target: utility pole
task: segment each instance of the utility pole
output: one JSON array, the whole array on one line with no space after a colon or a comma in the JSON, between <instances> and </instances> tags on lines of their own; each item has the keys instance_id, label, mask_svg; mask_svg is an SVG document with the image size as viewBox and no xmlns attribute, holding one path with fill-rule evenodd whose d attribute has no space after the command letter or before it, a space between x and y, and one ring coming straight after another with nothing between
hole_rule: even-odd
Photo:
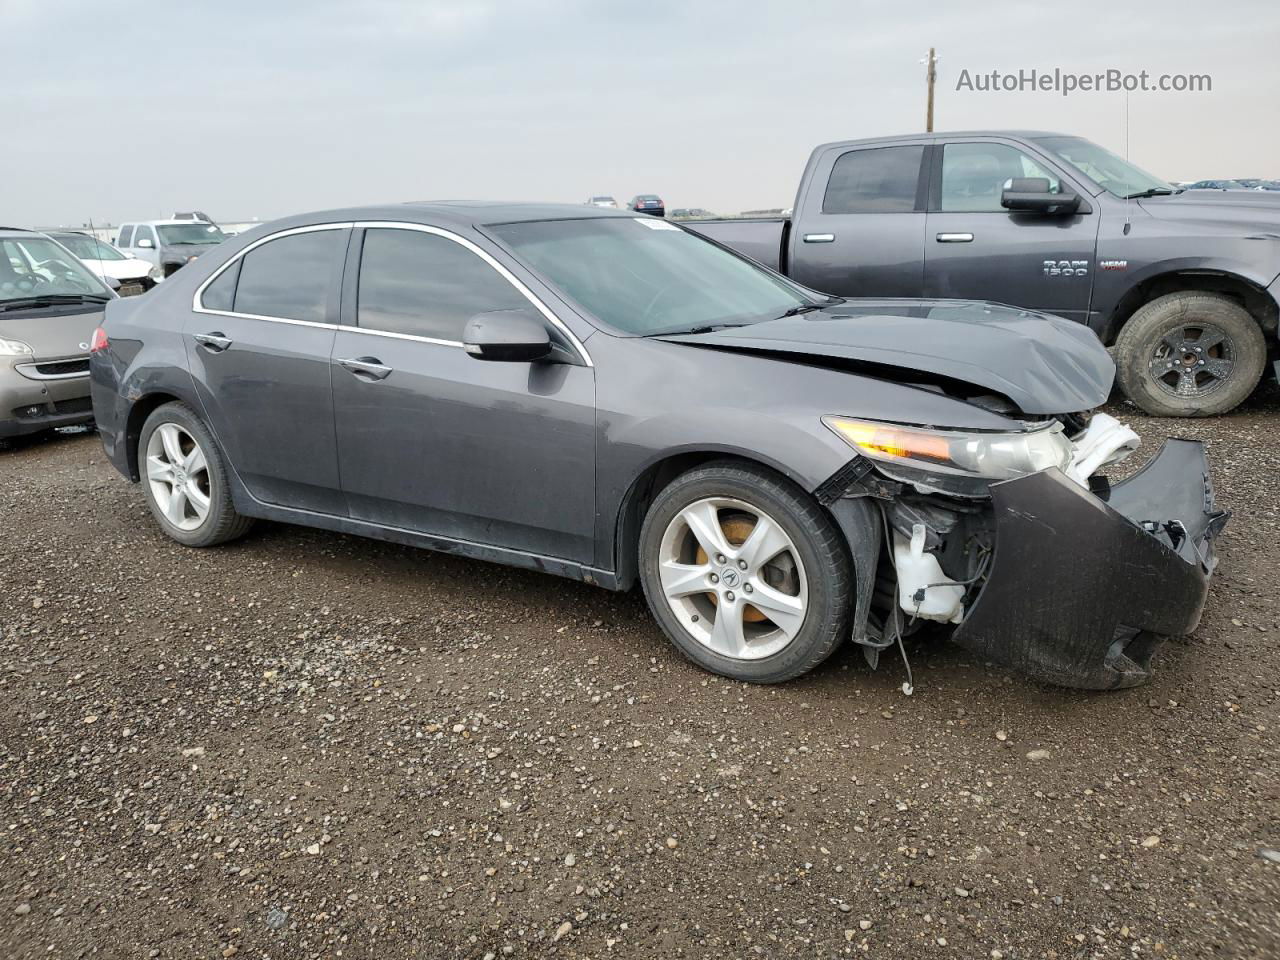
<instances>
[{"instance_id":1,"label":"utility pole","mask_svg":"<svg viewBox=\"0 0 1280 960\"><path fill-rule=\"evenodd\" d=\"M936 77L936 64L938 60L934 47L931 47L926 58L922 62L927 63L927 107L926 132L933 132L934 110L934 93Z\"/></svg>"}]
</instances>

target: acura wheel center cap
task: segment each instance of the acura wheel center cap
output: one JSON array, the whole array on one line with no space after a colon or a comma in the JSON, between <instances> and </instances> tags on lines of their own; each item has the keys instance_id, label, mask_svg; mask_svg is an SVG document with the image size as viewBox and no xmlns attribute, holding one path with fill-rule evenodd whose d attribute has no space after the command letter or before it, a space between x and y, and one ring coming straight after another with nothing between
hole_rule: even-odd
<instances>
[{"instance_id":1,"label":"acura wheel center cap","mask_svg":"<svg viewBox=\"0 0 1280 960\"><path fill-rule=\"evenodd\" d=\"M721 571L720 578L722 583L727 587L737 587L740 578L737 570L730 567L726 567Z\"/></svg>"}]
</instances>

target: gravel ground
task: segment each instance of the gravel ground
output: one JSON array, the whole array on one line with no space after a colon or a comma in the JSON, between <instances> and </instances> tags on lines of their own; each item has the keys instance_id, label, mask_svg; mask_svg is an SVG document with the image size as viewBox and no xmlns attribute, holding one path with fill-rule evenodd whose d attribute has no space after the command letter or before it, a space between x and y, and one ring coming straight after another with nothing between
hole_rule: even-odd
<instances>
[{"instance_id":1,"label":"gravel ground","mask_svg":"<svg viewBox=\"0 0 1280 960\"><path fill-rule=\"evenodd\" d=\"M212 551L189 551L165 539L148 517L140 491L114 474L93 435L64 436L0 454L0 957L218 958L787 957L1275 957L1280 954L1280 784L1276 751L1280 689L1280 396L1271 391L1228 419L1155 422L1121 409L1149 443L1168 433L1208 440L1221 500L1235 511L1199 633L1166 644L1148 687L1105 695L1040 687L936 641L911 643L916 695L905 697L898 661L872 672L847 648L812 675L780 687L750 687L707 676L682 659L662 638L637 595L620 596L560 579L333 534L262 523L245 541Z\"/></svg>"}]
</instances>

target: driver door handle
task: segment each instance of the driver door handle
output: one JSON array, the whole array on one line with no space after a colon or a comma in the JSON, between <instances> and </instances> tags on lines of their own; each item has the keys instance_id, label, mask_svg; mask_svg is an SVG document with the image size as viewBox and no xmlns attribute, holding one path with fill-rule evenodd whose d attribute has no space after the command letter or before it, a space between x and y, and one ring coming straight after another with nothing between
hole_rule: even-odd
<instances>
[{"instance_id":1,"label":"driver door handle","mask_svg":"<svg viewBox=\"0 0 1280 960\"><path fill-rule=\"evenodd\" d=\"M352 359L337 359L337 363L357 377L370 381L380 381L386 379L392 372L393 368L383 365L378 358L366 356Z\"/></svg>"},{"instance_id":2,"label":"driver door handle","mask_svg":"<svg viewBox=\"0 0 1280 960\"><path fill-rule=\"evenodd\" d=\"M974 234L967 232L941 232L936 235L937 242L944 243L965 243L974 241Z\"/></svg>"},{"instance_id":3,"label":"driver door handle","mask_svg":"<svg viewBox=\"0 0 1280 960\"><path fill-rule=\"evenodd\" d=\"M823 234L813 233L802 235L803 242L808 243L829 243L834 242L835 238L834 234L827 233Z\"/></svg>"},{"instance_id":4,"label":"driver door handle","mask_svg":"<svg viewBox=\"0 0 1280 960\"><path fill-rule=\"evenodd\" d=\"M212 352L216 353L226 351L234 342L219 331L214 332L194 335L194 340L201 345L207 348Z\"/></svg>"}]
</instances>

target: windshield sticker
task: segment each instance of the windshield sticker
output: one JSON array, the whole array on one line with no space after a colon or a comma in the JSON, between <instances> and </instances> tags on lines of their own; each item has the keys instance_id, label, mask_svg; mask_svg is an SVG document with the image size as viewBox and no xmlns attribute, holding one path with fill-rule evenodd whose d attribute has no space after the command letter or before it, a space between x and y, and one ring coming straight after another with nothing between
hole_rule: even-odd
<instances>
[{"instance_id":1,"label":"windshield sticker","mask_svg":"<svg viewBox=\"0 0 1280 960\"><path fill-rule=\"evenodd\" d=\"M646 216L634 218L635 222L640 223L653 230L667 230L679 232L680 228L672 224L661 218Z\"/></svg>"}]
</instances>

